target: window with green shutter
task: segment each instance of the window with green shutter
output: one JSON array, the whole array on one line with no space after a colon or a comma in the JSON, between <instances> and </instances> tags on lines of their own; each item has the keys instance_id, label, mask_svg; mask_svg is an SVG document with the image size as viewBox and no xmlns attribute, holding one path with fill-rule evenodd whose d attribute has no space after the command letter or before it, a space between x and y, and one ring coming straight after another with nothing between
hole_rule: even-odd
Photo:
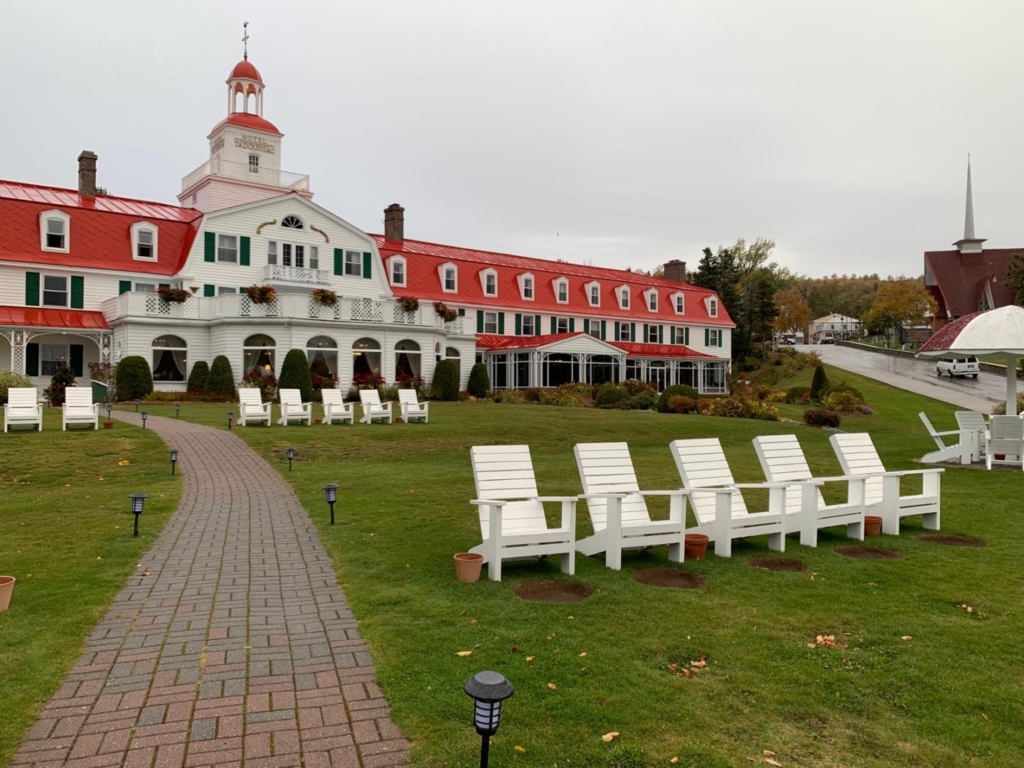
<instances>
[{"instance_id":1,"label":"window with green shutter","mask_svg":"<svg viewBox=\"0 0 1024 768\"><path fill-rule=\"evenodd\" d=\"M363 278L367 279L371 279L372 275L371 268L372 254L368 252L363 252L362 256L363 258Z\"/></svg>"},{"instance_id":2,"label":"window with green shutter","mask_svg":"<svg viewBox=\"0 0 1024 768\"><path fill-rule=\"evenodd\" d=\"M216 234L213 232L204 232L204 262L216 262Z\"/></svg>"},{"instance_id":3,"label":"window with green shutter","mask_svg":"<svg viewBox=\"0 0 1024 768\"><path fill-rule=\"evenodd\" d=\"M132 291L132 282L129 280L120 280L119 283L119 295Z\"/></svg>"},{"instance_id":4,"label":"window with green shutter","mask_svg":"<svg viewBox=\"0 0 1024 768\"><path fill-rule=\"evenodd\" d=\"M40 302L40 273L34 272L26 272L25 293L25 302L26 306L39 306Z\"/></svg>"},{"instance_id":5,"label":"window with green shutter","mask_svg":"<svg viewBox=\"0 0 1024 768\"><path fill-rule=\"evenodd\" d=\"M246 236L240 236L240 260L239 262L241 266L250 266L250 237Z\"/></svg>"},{"instance_id":6,"label":"window with green shutter","mask_svg":"<svg viewBox=\"0 0 1024 768\"><path fill-rule=\"evenodd\" d=\"M71 276L70 308L75 309L84 309L84 276Z\"/></svg>"}]
</instances>

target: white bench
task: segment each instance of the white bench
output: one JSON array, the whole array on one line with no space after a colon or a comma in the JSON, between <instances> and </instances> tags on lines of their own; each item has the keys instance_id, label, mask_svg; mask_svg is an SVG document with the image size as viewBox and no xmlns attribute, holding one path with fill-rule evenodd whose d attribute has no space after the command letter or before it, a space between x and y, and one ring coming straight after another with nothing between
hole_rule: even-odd
<instances>
[{"instance_id":1,"label":"white bench","mask_svg":"<svg viewBox=\"0 0 1024 768\"><path fill-rule=\"evenodd\" d=\"M92 394L91 389L68 387L65 391L65 401L62 407L62 429L66 431L69 425L82 424L91 425L93 429L98 429L100 405L92 403Z\"/></svg>"},{"instance_id":2,"label":"white bench","mask_svg":"<svg viewBox=\"0 0 1024 768\"><path fill-rule=\"evenodd\" d=\"M34 426L38 431L42 431L42 405L38 403L37 390L33 387L13 387L8 389L8 401L4 406L4 432L8 431L15 426Z\"/></svg>"}]
</instances>

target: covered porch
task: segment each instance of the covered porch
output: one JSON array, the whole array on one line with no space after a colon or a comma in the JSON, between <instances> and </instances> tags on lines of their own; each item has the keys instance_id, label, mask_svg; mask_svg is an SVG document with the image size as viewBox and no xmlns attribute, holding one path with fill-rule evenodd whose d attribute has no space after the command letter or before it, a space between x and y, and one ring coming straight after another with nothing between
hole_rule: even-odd
<instances>
[{"instance_id":1,"label":"covered porch","mask_svg":"<svg viewBox=\"0 0 1024 768\"><path fill-rule=\"evenodd\" d=\"M27 307L0 307L0 370L7 370L27 376L40 388L48 386L58 360L66 360L76 377L83 383L87 383L90 363L112 363L112 333L100 312Z\"/></svg>"}]
</instances>

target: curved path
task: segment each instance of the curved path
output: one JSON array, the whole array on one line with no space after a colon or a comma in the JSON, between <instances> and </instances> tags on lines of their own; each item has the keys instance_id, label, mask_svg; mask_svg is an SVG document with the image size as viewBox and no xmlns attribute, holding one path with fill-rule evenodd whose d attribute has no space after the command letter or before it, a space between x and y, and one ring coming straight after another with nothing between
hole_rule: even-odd
<instances>
[{"instance_id":1,"label":"curved path","mask_svg":"<svg viewBox=\"0 0 1024 768\"><path fill-rule=\"evenodd\" d=\"M11 766L95 768L126 766L153 768L223 765L367 768L407 764L407 743L390 719L388 704L375 682L372 661L339 587L330 561L311 522L287 483L239 438L229 432L153 416L147 424L167 442L181 450L179 466L184 475L184 492L179 507L103 620L91 633L84 653L21 746ZM124 421L137 423L129 414L114 414Z\"/></svg>"}]
</instances>

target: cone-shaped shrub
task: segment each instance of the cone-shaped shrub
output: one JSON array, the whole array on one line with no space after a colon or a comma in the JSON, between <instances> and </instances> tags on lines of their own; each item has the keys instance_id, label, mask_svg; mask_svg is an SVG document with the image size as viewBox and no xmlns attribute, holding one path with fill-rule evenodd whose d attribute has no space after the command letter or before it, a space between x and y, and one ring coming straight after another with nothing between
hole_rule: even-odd
<instances>
[{"instance_id":1,"label":"cone-shaped shrub","mask_svg":"<svg viewBox=\"0 0 1024 768\"><path fill-rule=\"evenodd\" d=\"M301 402L305 403L313 401L313 387L306 353L299 349L291 349L287 354L281 369L281 374L278 380L278 390L286 388L301 390Z\"/></svg>"},{"instance_id":2,"label":"cone-shaped shrub","mask_svg":"<svg viewBox=\"0 0 1024 768\"><path fill-rule=\"evenodd\" d=\"M490 389L489 377L485 363L476 363L471 370L468 385L468 393L473 396L478 398L482 398L486 397Z\"/></svg>"},{"instance_id":3,"label":"cone-shaped shrub","mask_svg":"<svg viewBox=\"0 0 1024 768\"><path fill-rule=\"evenodd\" d=\"M810 392L811 399L818 401L824 395L829 386L828 378L821 364L816 366L813 376Z\"/></svg>"},{"instance_id":4,"label":"cone-shaped shrub","mask_svg":"<svg viewBox=\"0 0 1024 768\"><path fill-rule=\"evenodd\" d=\"M232 369L228 357L219 354L214 360L205 384L204 391L208 394L214 394L222 396L226 399L234 399L236 395L236 389Z\"/></svg>"},{"instance_id":5,"label":"cone-shaped shrub","mask_svg":"<svg viewBox=\"0 0 1024 768\"><path fill-rule=\"evenodd\" d=\"M436 364L430 392L431 398L444 401L457 401L459 397L459 364L454 360L442 360Z\"/></svg>"},{"instance_id":6,"label":"cone-shaped shrub","mask_svg":"<svg viewBox=\"0 0 1024 768\"><path fill-rule=\"evenodd\" d=\"M119 361L116 371L116 387L117 395L120 400L128 400L143 399L153 392L153 384L152 375L147 361L142 356L128 356Z\"/></svg>"},{"instance_id":7,"label":"cone-shaped shrub","mask_svg":"<svg viewBox=\"0 0 1024 768\"><path fill-rule=\"evenodd\" d=\"M204 392L207 379L210 371L209 366L203 359L194 364L188 379L187 388L187 392L192 393L200 393Z\"/></svg>"}]
</instances>

